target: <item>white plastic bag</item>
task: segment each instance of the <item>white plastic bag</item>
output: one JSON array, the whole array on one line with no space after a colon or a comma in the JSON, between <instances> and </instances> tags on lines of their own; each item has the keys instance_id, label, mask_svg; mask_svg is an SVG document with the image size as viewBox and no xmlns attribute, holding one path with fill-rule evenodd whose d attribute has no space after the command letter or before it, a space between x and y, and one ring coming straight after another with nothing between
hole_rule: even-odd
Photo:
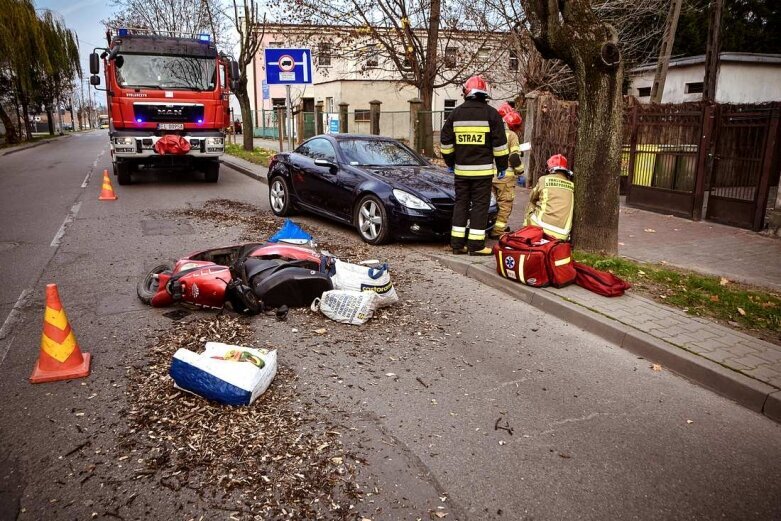
<instances>
[{"instance_id":1,"label":"white plastic bag","mask_svg":"<svg viewBox=\"0 0 781 521\"><path fill-rule=\"evenodd\" d=\"M398 296L391 280L387 264L376 267L349 263L336 259L334 265L335 272L331 277L334 289L376 293L378 297L378 308L389 306L398 302Z\"/></svg>"},{"instance_id":2,"label":"white plastic bag","mask_svg":"<svg viewBox=\"0 0 781 521\"><path fill-rule=\"evenodd\" d=\"M257 349L207 341L204 353L198 354L186 349L178 349L174 355L169 372L174 381L176 387L205 398L229 405L249 405L267 390L277 372L277 350Z\"/></svg>"},{"instance_id":3,"label":"white plastic bag","mask_svg":"<svg viewBox=\"0 0 781 521\"><path fill-rule=\"evenodd\" d=\"M320 311L326 316L334 321L356 325L361 325L365 323L372 317L374 312L379 306L379 298L377 294L371 291L331 290L323 293L320 299L315 299L310 308L314 311Z\"/></svg>"}]
</instances>

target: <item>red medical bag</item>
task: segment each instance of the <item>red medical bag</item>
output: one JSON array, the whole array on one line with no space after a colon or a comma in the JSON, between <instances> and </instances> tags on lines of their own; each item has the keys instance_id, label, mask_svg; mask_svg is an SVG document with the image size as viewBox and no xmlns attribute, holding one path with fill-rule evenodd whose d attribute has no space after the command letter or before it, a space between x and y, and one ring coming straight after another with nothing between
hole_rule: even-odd
<instances>
[{"instance_id":1,"label":"red medical bag","mask_svg":"<svg viewBox=\"0 0 781 521\"><path fill-rule=\"evenodd\" d=\"M534 287L543 287L551 284L557 287L563 287L575 281L576 274L571 255L571 245L567 242L543 238L542 228L527 226L515 232L502 235L498 243L493 248L498 273L503 276Z\"/></svg>"}]
</instances>

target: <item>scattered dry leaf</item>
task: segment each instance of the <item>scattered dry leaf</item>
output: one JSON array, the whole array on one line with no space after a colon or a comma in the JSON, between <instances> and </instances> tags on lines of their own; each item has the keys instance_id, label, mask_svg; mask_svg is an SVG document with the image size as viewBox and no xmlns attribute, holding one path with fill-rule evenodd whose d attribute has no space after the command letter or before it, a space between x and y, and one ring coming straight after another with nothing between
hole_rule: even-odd
<instances>
[{"instance_id":1,"label":"scattered dry leaf","mask_svg":"<svg viewBox=\"0 0 781 521\"><path fill-rule=\"evenodd\" d=\"M653 371L662 371L662 366L659 364L653 364L651 367Z\"/></svg>"},{"instance_id":2,"label":"scattered dry leaf","mask_svg":"<svg viewBox=\"0 0 781 521\"><path fill-rule=\"evenodd\" d=\"M314 329L314 333L321 335L322 335L326 334L327 330L326 328L325 328Z\"/></svg>"},{"instance_id":3,"label":"scattered dry leaf","mask_svg":"<svg viewBox=\"0 0 781 521\"><path fill-rule=\"evenodd\" d=\"M726 277L721 277L719 282L721 286L725 286L730 283L729 279L725 278Z\"/></svg>"},{"instance_id":4,"label":"scattered dry leaf","mask_svg":"<svg viewBox=\"0 0 781 521\"><path fill-rule=\"evenodd\" d=\"M717 295L711 295L710 297L710 301L715 302L719 302L719 296Z\"/></svg>"},{"instance_id":5,"label":"scattered dry leaf","mask_svg":"<svg viewBox=\"0 0 781 521\"><path fill-rule=\"evenodd\" d=\"M651 228L647 228L643 230L648 233L656 233L656 230Z\"/></svg>"},{"instance_id":6,"label":"scattered dry leaf","mask_svg":"<svg viewBox=\"0 0 781 521\"><path fill-rule=\"evenodd\" d=\"M742 316L746 316L746 312L743 308L739 307L737 307L737 309L738 313Z\"/></svg>"},{"instance_id":7,"label":"scattered dry leaf","mask_svg":"<svg viewBox=\"0 0 781 521\"><path fill-rule=\"evenodd\" d=\"M688 419L686 420L687 424L692 424L693 422L692 420Z\"/></svg>"}]
</instances>

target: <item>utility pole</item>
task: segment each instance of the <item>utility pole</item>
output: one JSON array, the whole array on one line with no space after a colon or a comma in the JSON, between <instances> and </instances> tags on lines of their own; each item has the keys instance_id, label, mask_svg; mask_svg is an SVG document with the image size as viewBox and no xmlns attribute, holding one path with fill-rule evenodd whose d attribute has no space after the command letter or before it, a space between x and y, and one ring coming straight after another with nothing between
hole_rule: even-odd
<instances>
[{"instance_id":1,"label":"utility pole","mask_svg":"<svg viewBox=\"0 0 781 521\"><path fill-rule=\"evenodd\" d=\"M670 10L667 17L661 46L651 93L651 103L661 103L670 59L675 40L675 36L681 8L682 0L671 0Z\"/></svg>"},{"instance_id":2,"label":"utility pole","mask_svg":"<svg viewBox=\"0 0 781 521\"><path fill-rule=\"evenodd\" d=\"M719 68L719 55L721 39L720 36L721 22L723 7L723 0L711 0L710 5L708 35L706 47L706 54L704 83L703 100L707 102L711 102L715 101L717 83L717 79Z\"/></svg>"}]
</instances>

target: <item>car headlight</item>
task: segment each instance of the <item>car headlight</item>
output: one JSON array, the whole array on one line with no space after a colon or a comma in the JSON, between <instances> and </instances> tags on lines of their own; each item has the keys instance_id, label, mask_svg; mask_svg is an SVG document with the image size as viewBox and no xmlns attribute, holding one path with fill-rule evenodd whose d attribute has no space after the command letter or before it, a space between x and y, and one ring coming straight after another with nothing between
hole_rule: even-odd
<instances>
[{"instance_id":1,"label":"car headlight","mask_svg":"<svg viewBox=\"0 0 781 521\"><path fill-rule=\"evenodd\" d=\"M408 208L422 210L431 210L433 207L419 198L405 191L394 188L393 193L394 197L404 206Z\"/></svg>"},{"instance_id":2,"label":"car headlight","mask_svg":"<svg viewBox=\"0 0 781 521\"><path fill-rule=\"evenodd\" d=\"M490 197L490 206L493 206L497 204L497 200L492 190Z\"/></svg>"},{"instance_id":3,"label":"car headlight","mask_svg":"<svg viewBox=\"0 0 781 521\"><path fill-rule=\"evenodd\" d=\"M206 146L223 146L224 140L222 137L207 137L206 140Z\"/></svg>"},{"instance_id":4,"label":"car headlight","mask_svg":"<svg viewBox=\"0 0 781 521\"><path fill-rule=\"evenodd\" d=\"M130 146L134 145L135 140L131 137L117 137L115 138L114 139L114 143L118 145L123 145Z\"/></svg>"}]
</instances>

